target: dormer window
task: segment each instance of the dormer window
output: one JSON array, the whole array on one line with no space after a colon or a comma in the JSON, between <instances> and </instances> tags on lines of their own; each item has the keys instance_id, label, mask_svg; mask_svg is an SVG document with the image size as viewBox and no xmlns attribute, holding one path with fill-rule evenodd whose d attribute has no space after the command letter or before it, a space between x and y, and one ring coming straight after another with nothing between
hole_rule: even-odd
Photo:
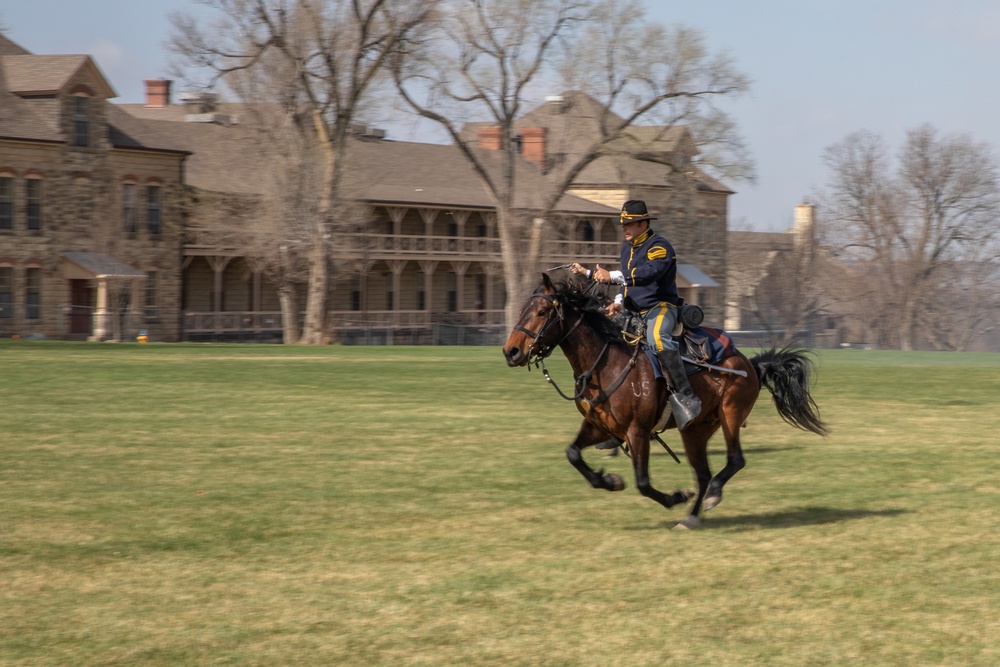
<instances>
[{"instance_id":1,"label":"dormer window","mask_svg":"<svg viewBox=\"0 0 1000 667\"><path fill-rule=\"evenodd\" d=\"M88 147L90 135L89 128L89 104L90 98L81 95L73 96L73 146Z\"/></svg>"}]
</instances>

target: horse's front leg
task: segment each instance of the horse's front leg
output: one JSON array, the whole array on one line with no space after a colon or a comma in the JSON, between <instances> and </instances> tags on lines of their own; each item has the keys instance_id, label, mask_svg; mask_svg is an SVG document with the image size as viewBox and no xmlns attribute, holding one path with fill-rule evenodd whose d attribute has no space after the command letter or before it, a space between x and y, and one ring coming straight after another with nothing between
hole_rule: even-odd
<instances>
[{"instance_id":1,"label":"horse's front leg","mask_svg":"<svg viewBox=\"0 0 1000 667\"><path fill-rule=\"evenodd\" d=\"M628 444L631 454L637 487L641 494L658 502L668 509L675 505L685 503L691 495L685 491L676 491L671 494L666 494L654 488L650 481L648 464L649 460L649 435L646 429L635 430L631 429L628 435Z\"/></svg>"},{"instance_id":2,"label":"horse's front leg","mask_svg":"<svg viewBox=\"0 0 1000 667\"><path fill-rule=\"evenodd\" d=\"M584 477L594 488L612 491L622 491L625 487L625 482L620 475L613 473L605 474L603 469L595 471L587 464L582 455L582 449L603 441L607 439L607 435L585 420L576 437L566 450L566 454L569 461Z\"/></svg>"},{"instance_id":3,"label":"horse's front leg","mask_svg":"<svg viewBox=\"0 0 1000 667\"><path fill-rule=\"evenodd\" d=\"M712 478L709 464L707 443L717 428L714 424L702 422L692 425L681 432L681 436L688 461L694 471L698 486L698 491L688 517L678 524L677 528L695 528L700 526L700 516L703 501L710 488ZM711 506L706 504L706 509Z\"/></svg>"}]
</instances>

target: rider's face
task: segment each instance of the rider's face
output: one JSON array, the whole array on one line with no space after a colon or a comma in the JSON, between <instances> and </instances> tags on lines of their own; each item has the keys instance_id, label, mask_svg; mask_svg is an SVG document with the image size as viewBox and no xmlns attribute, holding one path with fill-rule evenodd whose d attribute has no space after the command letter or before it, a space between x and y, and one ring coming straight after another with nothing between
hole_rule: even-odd
<instances>
[{"instance_id":1,"label":"rider's face","mask_svg":"<svg viewBox=\"0 0 1000 667\"><path fill-rule=\"evenodd\" d=\"M631 241L642 234L648 226L648 221L636 221L634 222L627 222L621 225L624 237L627 241Z\"/></svg>"}]
</instances>

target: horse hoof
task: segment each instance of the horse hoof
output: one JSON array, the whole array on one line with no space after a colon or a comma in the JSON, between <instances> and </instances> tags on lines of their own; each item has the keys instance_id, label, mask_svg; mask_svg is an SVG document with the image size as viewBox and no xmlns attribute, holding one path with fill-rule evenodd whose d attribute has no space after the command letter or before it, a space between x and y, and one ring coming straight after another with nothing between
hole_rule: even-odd
<instances>
[{"instance_id":1,"label":"horse hoof","mask_svg":"<svg viewBox=\"0 0 1000 667\"><path fill-rule=\"evenodd\" d=\"M619 475L614 473L610 473L605 476L606 488L610 491L621 491L625 489L626 485L624 479Z\"/></svg>"},{"instance_id":2,"label":"horse hoof","mask_svg":"<svg viewBox=\"0 0 1000 667\"><path fill-rule=\"evenodd\" d=\"M697 516L689 515L689 516L675 525L673 530L693 530L701 527L701 521Z\"/></svg>"},{"instance_id":3,"label":"horse hoof","mask_svg":"<svg viewBox=\"0 0 1000 667\"><path fill-rule=\"evenodd\" d=\"M703 502L703 509L707 510L711 509L715 507L720 503L722 499L721 495L719 496L714 496L706 497Z\"/></svg>"}]
</instances>

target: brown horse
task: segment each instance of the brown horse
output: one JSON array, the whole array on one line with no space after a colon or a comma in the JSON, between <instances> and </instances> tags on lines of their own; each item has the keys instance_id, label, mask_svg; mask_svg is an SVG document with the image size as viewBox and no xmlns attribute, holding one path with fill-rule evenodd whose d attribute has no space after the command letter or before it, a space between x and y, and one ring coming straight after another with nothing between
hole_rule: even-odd
<instances>
[{"instance_id":1,"label":"brown horse","mask_svg":"<svg viewBox=\"0 0 1000 667\"><path fill-rule=\"evenodd\" d=\"M585 418L576 437L566 450L569 461L595 488L618 492L626 486L620 475L593 470L584 460L580 450L615 437L627 443L639 492L668 508L688 501L693 493L679 490L667 495L652 487L648 469L650 438L666 405L669 390L663 379L656 379L650 358L624 342L621 329L604 314L600 301L571 284L555 284L543 273L541 285L527 301L502 350L509 367L539 365L558 346L570 362L576 385L571 399ZM702 405L700 415L680 434L687 458L697 477L698 489L690 514L678 527L697 527L701 509L711 509L721 501L723 487L745 464L740 442L740 430L755 404L762 384L771 391L779 416L792 425L824 436L827 430L809 393L810 362L801 350L772 349L749 359L738 351L720 364L721 370L706 369L688 378ZM727 464L714 478L709 468L707 442L720 427L726 440ZM672 416L666 426L673 428Z\"/></svg>"}]
</instances>

